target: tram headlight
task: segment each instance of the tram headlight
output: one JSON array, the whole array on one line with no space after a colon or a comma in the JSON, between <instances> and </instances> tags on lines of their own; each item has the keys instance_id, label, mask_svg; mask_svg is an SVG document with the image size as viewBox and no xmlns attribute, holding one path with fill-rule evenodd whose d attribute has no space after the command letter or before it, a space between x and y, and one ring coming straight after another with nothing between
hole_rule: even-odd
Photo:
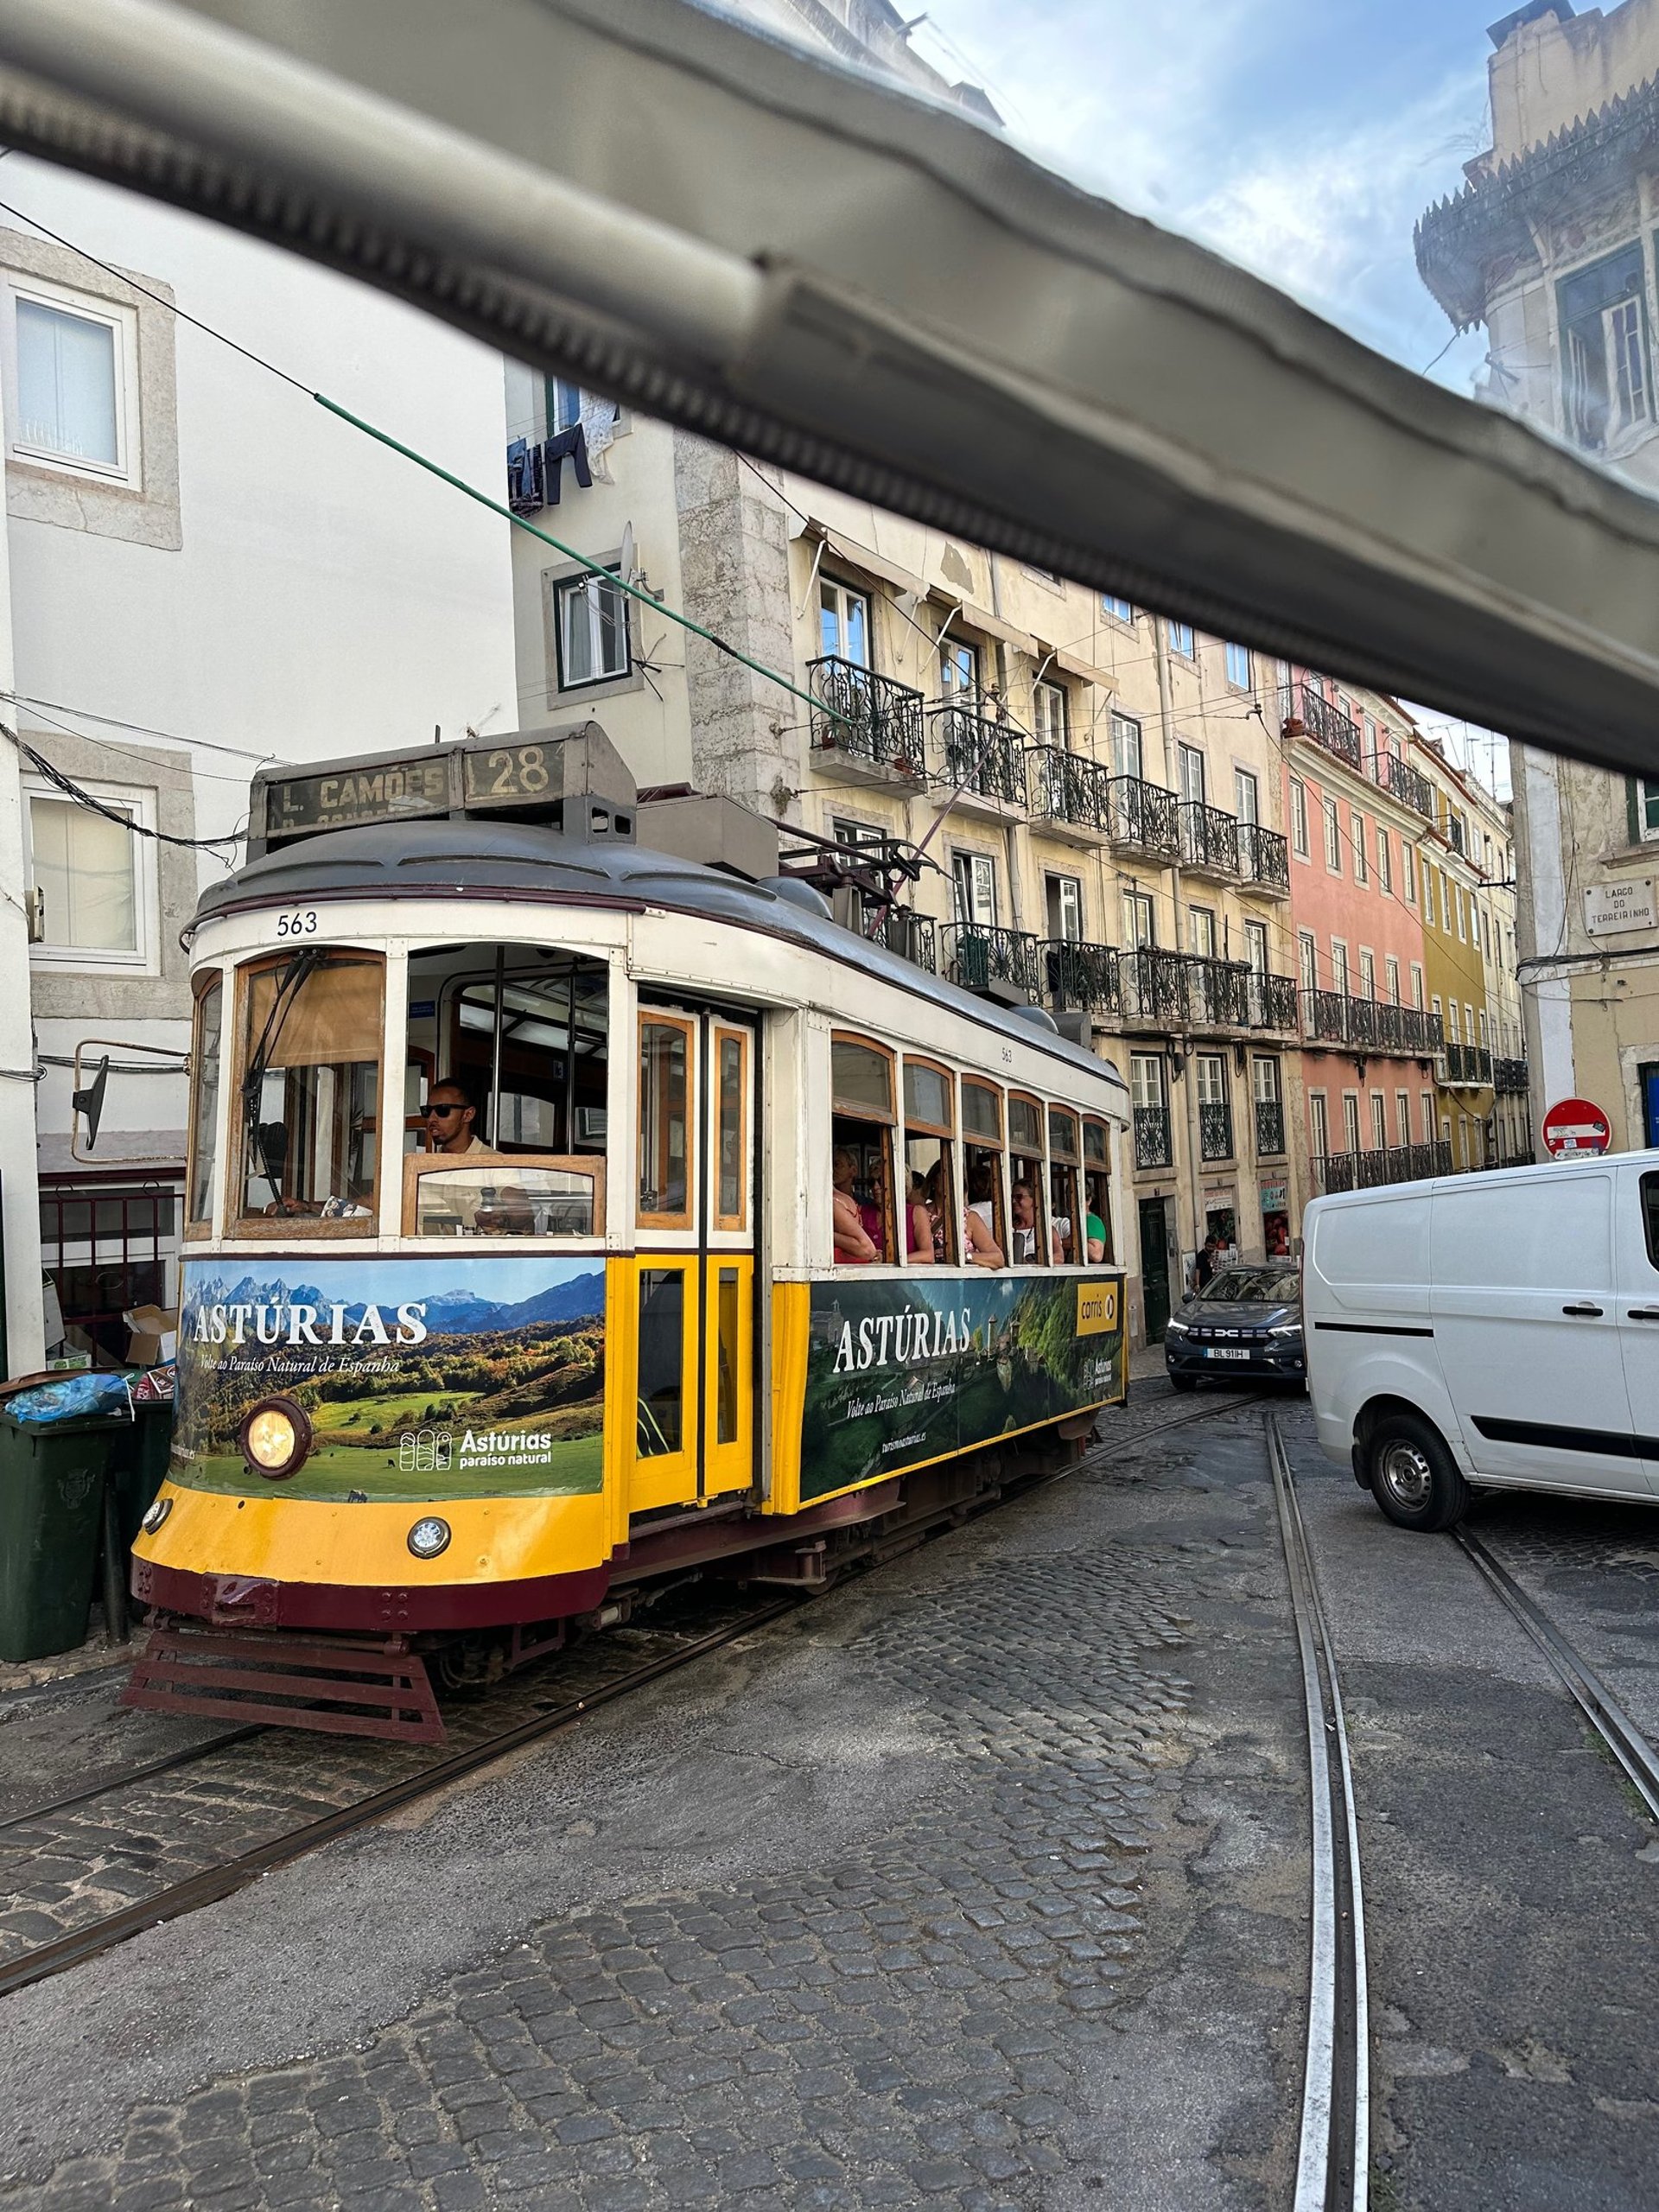
<instances>
[{"instance_id":1,"label":"tram headlight","mask_svg":"<svg viewBox=\"0 0 1659 2212\"><path fill-rule=\"evenodd\" d=\"M451 1541L451 1531L448 1522L437 1516L428 1516L417 1520L410 1529L406 1541L408 1548L416 1558L425 1560L436 1558L446 1549Z\"/></svg>"},{"instance_id":2,"label":"tram headlight","mask_svg":"<svg viewBox=\"0 0 1659 2212\"><path fill-rule=\"evenodd\" d=\"M246 1462L270 1479L283 1479L296 1473L308 1454L312 1442L311 1423L303 1408L291 1398L277 1397L262 1401L251 1408L242 1423L238 1440Z\"/></svg>"},{"instance_id":3,"label":"tram headlight","mask_svg":"<svg viewBox=\"0 0 1659 2212\"><path fill-rule=\"evenodd\" d=\"M166 1497L159 1497L153 1502L142 1517L141 1527L145 1534L154 1534L160 1529L170 1513L173 1501Z\"/></svg>"}]
</instances>

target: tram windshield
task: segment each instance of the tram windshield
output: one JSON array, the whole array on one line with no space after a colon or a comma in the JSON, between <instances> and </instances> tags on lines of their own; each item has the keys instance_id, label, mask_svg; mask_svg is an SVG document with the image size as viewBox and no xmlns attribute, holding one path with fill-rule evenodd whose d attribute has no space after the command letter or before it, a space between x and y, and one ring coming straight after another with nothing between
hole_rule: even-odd
<instances>
[{"instance_id":1,"label":"tram windshield","mask_svg":"<svg viewBox=\"0 0 1659 2212\"><path fill-rule=\"evenodd\" d=\"M243 1221L282 1219L294 1224L372 1220L376 1201L384 966L378 956L309 948L243 968L239 975L240 1106L236 1174L236 1211Z\"/></svg>"}]
</instances>

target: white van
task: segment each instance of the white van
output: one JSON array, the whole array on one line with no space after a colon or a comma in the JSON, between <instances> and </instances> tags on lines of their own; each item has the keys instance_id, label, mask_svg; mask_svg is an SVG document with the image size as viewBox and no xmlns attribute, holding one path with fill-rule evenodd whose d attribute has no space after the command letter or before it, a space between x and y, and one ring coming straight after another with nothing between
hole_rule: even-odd
<instances>
[{"instance_id":1,"label":"white van","mask_svg":"<svg viewBox=\"0 0 1659 2212\"><path fill-rule=\"evenodd\" d=\"M1306 1211L1303 1300L1308 1384L1323 1452L1352 1471L1389 1519L1426 1531L1450 1527L1466 1510L1471 1486L1512 1487L1659 1503L1659 1150L1477 1173L1316 1199Z\"/></svg>"}]
</instances>

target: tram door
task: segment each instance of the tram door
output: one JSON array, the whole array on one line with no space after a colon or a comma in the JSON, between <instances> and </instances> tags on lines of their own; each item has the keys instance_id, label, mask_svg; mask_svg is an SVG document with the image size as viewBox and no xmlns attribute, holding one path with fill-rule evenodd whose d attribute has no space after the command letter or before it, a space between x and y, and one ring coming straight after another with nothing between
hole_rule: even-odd
<instances>
[{"instance_id":1,"label":"tram door","mask_svg":"<svg viewBox=\"0 0 1659 2212\"><path fill-rule=\"evenodd\" d=\"M636 1224L637 1323L634 1336L638 1433L628 1490L631 1515L747 1489L753 1481L754 1440L755 1149L756 1034L751 1025L721 1015L642 1005L639 1012Z\"/></svg>"}]
</instances>

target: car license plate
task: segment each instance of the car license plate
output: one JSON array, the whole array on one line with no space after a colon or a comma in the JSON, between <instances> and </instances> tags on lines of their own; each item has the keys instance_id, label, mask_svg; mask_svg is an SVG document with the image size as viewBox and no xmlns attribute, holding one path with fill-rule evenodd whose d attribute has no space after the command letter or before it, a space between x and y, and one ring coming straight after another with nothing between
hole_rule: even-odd
<instances>
[{"instance_id":1,"label":"car license plate","mask_svg":"<svg viewBox=\"0 0 1659 2212\"><path fill-rule=\"evenodd\" d=\"M1206 1357L1215 1359L1245 1360L1250 1357L1249 1350L1244 1348L1227 1348L1206 1347Z\"/></svg>"}]
</instances>

